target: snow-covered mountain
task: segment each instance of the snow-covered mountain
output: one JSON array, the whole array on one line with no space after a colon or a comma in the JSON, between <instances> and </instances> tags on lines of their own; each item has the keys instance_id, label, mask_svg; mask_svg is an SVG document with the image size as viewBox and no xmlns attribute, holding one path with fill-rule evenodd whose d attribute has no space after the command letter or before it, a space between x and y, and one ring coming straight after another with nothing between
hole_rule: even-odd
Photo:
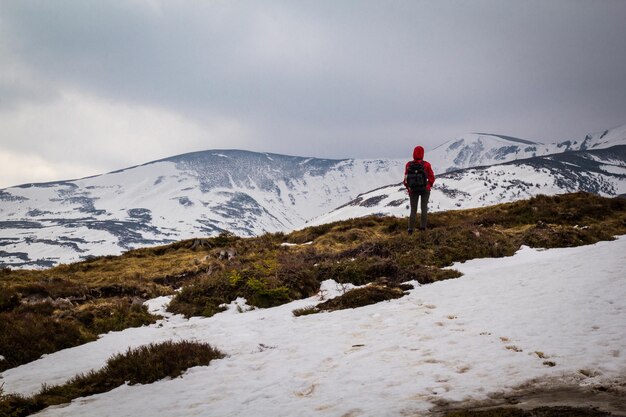
<instances>
[{"instance_id":1,"label":"snow-covered mountain","mask_svg":"<svg viewBox=\"0 0 626 417\"><path fill-rule=\"evenodd\" d=\"M626 144L603 149L575 151L514 161L502 164L454 171L439 175L430 195L429 211L443 211L453 209L480 207L523 199L540 194L550 195L580 191L584 191L607 196L617 196L626 194ZM314 220L309 224L314 225L374 214L401 216L407 216L409 200L406 190L400 182L362 194L352 201Z\"/></svg>"},{"instance_id":2,"label":"snow-covered mountain","mask_svg":"<svg viewBox=\"0 0 626 417\"><path fill-rule=\"evenodd\" d=\"M220 150L185 154L102 175L75 180L23 185L0 190L0 266L50 266L60 262L70 262L89 256L116 254L129 248L164 243L192 237L215 235L225 230L244 236L294 229L303 226L305 222L355 198L358 194L393 182L402 177L404 162L395 160L334 160L298 157L233 150Z\"/></svg>"},{"instance_id":3,"label":"snow-covered mountain","mask_svg":"<svg viewBox=\"0 0 626 417\"><path fill-rule=\"evenodd\" d=\"M331 160L232 150L188 153L102 175L80 179L39 184L27 184L0 190L0 267L44 267L94 256L116 254L128 249L170 242L191 237L216 235L225 230L244 236L258 235L265 232L288 231L309 225L376 213L403 216L407 214L407 196L400 184L405 160ZM587 135L582 139L546 145L506 136L479 134L465 135L427 152L426 156L439 176L431 198L432 210L475 207L519 199L538 194L553 194L583 190L609 196L626 194L626 124L617 128Z\"/></svg>"},{"instance_id":4,"label":"snow-covered mountain","mask_svg":"<svg viewBox=\"0 0 626 417\"><path fill-rule=\"evenodd\" d=\"M426 154L426 159L440 172L444 172L480 166L488 166L516 160L572 151L605 149L614 146L626 144L626 124L616 128L586 135L583 139L570 140L547 144L507 136L481 133L468 134L442 144Z\"/></svg>"}]
</instances>

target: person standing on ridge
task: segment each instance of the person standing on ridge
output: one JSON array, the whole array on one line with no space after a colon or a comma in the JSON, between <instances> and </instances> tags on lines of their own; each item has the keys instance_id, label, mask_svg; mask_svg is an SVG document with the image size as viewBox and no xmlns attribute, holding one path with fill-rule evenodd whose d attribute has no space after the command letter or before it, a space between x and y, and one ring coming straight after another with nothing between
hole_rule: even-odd
<instances>
[{"instance_id":1,"label":"person standing on ridge","mask_svg":"<svg viewBox=\"0 0 626 417\"><path fill-rule=\"evenodd\" d=\"M429 197L431 188L435 181L435 177L430 163L424 160L424 148L421 146L415 146L413 153L413 160L408 162L405 167L404 181L403 182L408 191L410 198L410 212L408 229L408 233L412 234L415 228L418 200L421 200L421 207L420 230L425 230L427 226L427 214Z\"/></svg>"}]
</instances>

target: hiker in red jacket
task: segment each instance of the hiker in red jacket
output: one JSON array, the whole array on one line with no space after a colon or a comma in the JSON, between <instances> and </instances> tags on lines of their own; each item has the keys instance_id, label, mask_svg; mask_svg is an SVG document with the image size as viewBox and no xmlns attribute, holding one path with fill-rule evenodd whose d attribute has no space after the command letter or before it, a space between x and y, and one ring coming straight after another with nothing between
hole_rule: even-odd
<instances>
[{"instance_id":1,"label":"hiker in red jacket","mask_svg":"<svg viewBox=\"0 0 626 417\"><path fill-rule=\"evenodd\" d=\"M408 191L410 198L410 212L408 229L408 233L412 234L415 228L418 201L421 197L421 209L420 230L425 230L427 226L427 216L428 202L431 188L435 181L435 177L430 163L424 160L424 148L421 146L415 146L413 153L413 160L408 162L405 167L404 184Z\"/></svg>"}]
</instances>

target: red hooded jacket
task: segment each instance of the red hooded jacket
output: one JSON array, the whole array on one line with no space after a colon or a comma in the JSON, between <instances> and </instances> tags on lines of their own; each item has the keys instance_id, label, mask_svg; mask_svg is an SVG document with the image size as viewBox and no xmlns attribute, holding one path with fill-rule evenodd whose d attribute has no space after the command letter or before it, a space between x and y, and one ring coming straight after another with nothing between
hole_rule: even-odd
<instances>
[{"instance_id":1,"label":"red hooded jacket","mask_svg":"<svg viewBox=\"0 0 626 417\"><path fill-rule=\"evenodd\" d=\"M431 191L430 190L435 181L435 176L430 163L423 160L424 154L424 148L421 146L415 146L413 153L413 161L409 161L405 166L404 182L403 182L410 194L410 191L407 185L406 180L409 165L413 162L422 162L427 176L427 190Z\"/></svg>"}]
</instances>

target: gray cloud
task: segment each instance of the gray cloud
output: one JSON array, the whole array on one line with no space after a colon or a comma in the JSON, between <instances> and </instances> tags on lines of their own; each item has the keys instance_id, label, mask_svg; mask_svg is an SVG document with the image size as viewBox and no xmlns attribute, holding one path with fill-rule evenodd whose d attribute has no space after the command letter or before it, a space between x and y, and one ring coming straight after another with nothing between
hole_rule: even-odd
<instances>
[{"instance_id":1,"label":"gray cloud","mask_svg":"<svg viewBox=\"0 0 626 417\"><path fill-rule=\"evenodd\" d=\"M74 106L63 122L70 133L53 126L47 142L14 122L0 128L12 136L0 139L0 149L24 153L48 149L47 159L61 165L68 154L56 151L81 126L86 132L103 131L96 116L87 126L78 124L85 107L102 108L104 102L123 109L108 109L110 118L127 118L126 142L138 141L133 159L112 148L90 156L90 137L75 141L77 159L92 158L91 166L117 168L124 164L202 148L240 148L325 157L402 157L417 141L430 147L469 131L487 131L546 141L564 139L626 123L626 1L450 1L246 1L185 2L152 0L70 1L7 1L0 3L0 120L10 120L30 110L32 119L51 124L47 107L69 102ZM167 114L172 135L159 135L150 143L151 122L139 123L137 113Z\"/></svg>"}]
</instances>

